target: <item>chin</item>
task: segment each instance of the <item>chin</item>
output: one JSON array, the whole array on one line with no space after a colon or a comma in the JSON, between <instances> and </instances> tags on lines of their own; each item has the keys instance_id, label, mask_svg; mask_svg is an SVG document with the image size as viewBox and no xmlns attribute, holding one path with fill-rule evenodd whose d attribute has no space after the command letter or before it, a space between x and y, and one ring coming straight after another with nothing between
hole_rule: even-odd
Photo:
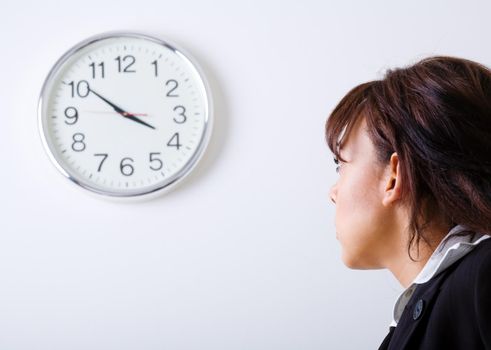
<instances>
[{"instance_id":1,"label":"chin","mask_svg":"<svg viewBox=\"0 0 491 350\"><path fill-rule=\"evenodd\" d=\"M381 269L382 267L377 264L373 262L363 258L363 255L359 253L357 254L348 254L344 251L342 255L342 260L345 266L349 268L349 269L360 270L377 269Z\"/></svg>"},{"instance_id":2,"label":"chin","mask_svg":"<svg viewBox=\"0 0 491 350\"><path fill-rule=\"evenodd\" d=\"M347 258L343 256L342 260L344 265L348 268L351 269L366 269L364 265L358 260L357 259L353 259Z\"/></svg>"}]
</instances>

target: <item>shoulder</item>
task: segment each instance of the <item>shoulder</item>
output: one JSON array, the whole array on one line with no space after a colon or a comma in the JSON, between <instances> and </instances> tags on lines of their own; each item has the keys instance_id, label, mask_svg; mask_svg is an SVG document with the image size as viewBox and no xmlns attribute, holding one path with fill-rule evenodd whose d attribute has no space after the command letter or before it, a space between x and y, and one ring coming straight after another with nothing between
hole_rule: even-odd
<instances>
[{"instance_id":1,"label":"shoulder","mask_svg":"<svg viewBox=\"0 0 491 350\"><path fill-rule=\"evenodd\" d=\"M468 247L463 249L471 249L467 254L455 262L439 275L421 286L418 294L432 306L427 310L431 315L430 317L435 325L441 323L449 325L446 329L458 328L462 327L462 323L469 325L477 326L478 314L484 311L491 316L491 311L487 306L491 300L491 258L491 237L484 240L474 247L466 246Z\"/></svg>"},{"instance_id":2,"label":"shoulder","mask_svg":"<svg viewBox=\"0 0 491 350\"><path fill-rule=\"evenodd\" d=\"M466 328L471 326L474 330L478 330L483 327L487 327L491 326L491 277L491 237L480 243L466 255L449 268L448 275L440 287L440 292L435 301L435 312L442 311L441 315L453 319L454 331L458 333L458 329ZM473 333L470 329L465 333Z\"/></svg>"},{"instance_id":3,"label":"shoulder","mask_svg":"<svg viewBox=\"0 0 491 350\"><path fill-rule=\"evenodd\" d=\"M491 241L491 237L483 241L464 257L449 280L450 285L449 288L453 303L452 309L458 311L459 319L459 328L467 328L472 325L472 330L469 328L466 333L475 335L475 336L485 348L491 348L491 320L491 277Z\"/></svg>"},{"instance_id":4,"label":"shoulder","mask_svg":"<svg viewBox=\"0 0 491 350\"><path fill-rule=\"evenodd\" d=\"M466 349L491 348L491 292L491 237L484 240L474 247L469 247L470 251L442 272L427 282L418 286L405 308L400 320L391 337L388 349L418 349L422 350L437 349Z\"/></svg>"},{"instance_id":5,"label":"shoulder","mask_svg":"<svg viewBox=\"0 0 491 350\"><path fill-rule=\"evenodd\" d=\"M491 237L486 239L485 239L476 246L466 257L468 257L468 260L489 260L489 256L491 253Z\"/></svg>"},{"instance_id":6,"label":"shoulder","mask_svg":"<svg viewBox=\"0 0 491 350\"><path fill-rule=\"evenodd\" d=\"M481 348L483 344L491 347L491 333L487 331L491 326L491 272L491 238L488 238L477 245L463 257L457 261L445 271L432 283L428 281L428 287L435 286L433 298L428 299L427 316L422 321L425 336L420 333L421 346L415 348L424 349L444 348L449 349L468 349Z\"/></svg>"},{"instance_id":7,"label":"shoulder","mask_svg":"<svg viewBox=\"0 0 491 350\"><path fill-rule=\"evenodd\" d=\"M454 267L450 268L449 284L458 282L467 281L467 288L470 283L474 284L480 280L482 276L490 276L491 272L491 238L489 238L484 240L480 243L460 260L456 262ZM462 286L461 282L458 284Z\"/></svg>"}]
</instances>

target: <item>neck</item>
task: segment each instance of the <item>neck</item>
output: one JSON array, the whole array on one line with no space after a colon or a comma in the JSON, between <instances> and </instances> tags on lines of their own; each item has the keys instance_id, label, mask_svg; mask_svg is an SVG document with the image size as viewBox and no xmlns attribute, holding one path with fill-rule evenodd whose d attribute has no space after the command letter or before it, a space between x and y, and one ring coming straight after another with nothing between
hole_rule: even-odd
<instances>
[{"instance_id":1,"label":"neck","mask_svg":"<svg viewBox=\"0 0 491 350\"><path fill-rule=\"evenodd\" d=\"M412 282L421 271L429 259L433 251L426 250L423 252L420 248L420 254L418 255L412 253L416 250L414 248L411 252L412 256L415 261L411 260L408 253L406 245L402 251L401 249L400 256L396 259L391 261L391 262L387 267L403 287L405 288L409 287Z\"/></svg>"},{"instance_id":2,"label":"neck","mask_svg":"<svg viewBox=\"0 0 491 350\"><path fill-rule=\"evenodd\" d=\"M434 227L426 232L426 237L430 237L426 243L422 238L419 243L419 251L414 243L411 248L411 256L414 260L410 258L408 250L408 243L407 234L401 235L401 241L391 258L386 266L404 288L409 287L412 282L422 270L434 251L438 245L448 232L448 228L438 227Z\"/></svg>"}]
</instances>

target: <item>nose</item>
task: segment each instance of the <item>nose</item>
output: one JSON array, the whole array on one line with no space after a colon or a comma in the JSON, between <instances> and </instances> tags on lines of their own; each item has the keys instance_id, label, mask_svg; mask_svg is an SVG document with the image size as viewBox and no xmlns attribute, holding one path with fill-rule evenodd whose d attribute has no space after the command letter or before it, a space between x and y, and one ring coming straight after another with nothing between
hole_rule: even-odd
<instances>
[{"instance_id":1,"label":"nose","mask_svg":"<svg viewBox=\"0 0 491 350\"><path fill-rule=\"evenodd\" d=\"M336 203L337 189L336 184L332 186L330 190L329 197L330 195L331 200L335 205Z\"/></svg>"}]
</instances>

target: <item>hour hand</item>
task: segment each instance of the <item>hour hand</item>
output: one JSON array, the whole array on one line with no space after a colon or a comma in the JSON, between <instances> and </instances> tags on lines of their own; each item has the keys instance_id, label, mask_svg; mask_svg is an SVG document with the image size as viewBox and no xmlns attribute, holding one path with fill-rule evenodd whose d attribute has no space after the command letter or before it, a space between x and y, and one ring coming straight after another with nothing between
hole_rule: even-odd
<instances>
[{"instance_id":1,"label":"hour hand","mask_svg":"<svg viewBox=\"0 0 491 350\"><path fill-rule=\"evenodd\" d=\"M147 123L130 113L125 111L121 108L110 101L96 92L90 88L89 87L89 91L111 106L116 112L125 117L136 122L151 128L155 130L155 127Z\"/></svg>"}]
</instances>

